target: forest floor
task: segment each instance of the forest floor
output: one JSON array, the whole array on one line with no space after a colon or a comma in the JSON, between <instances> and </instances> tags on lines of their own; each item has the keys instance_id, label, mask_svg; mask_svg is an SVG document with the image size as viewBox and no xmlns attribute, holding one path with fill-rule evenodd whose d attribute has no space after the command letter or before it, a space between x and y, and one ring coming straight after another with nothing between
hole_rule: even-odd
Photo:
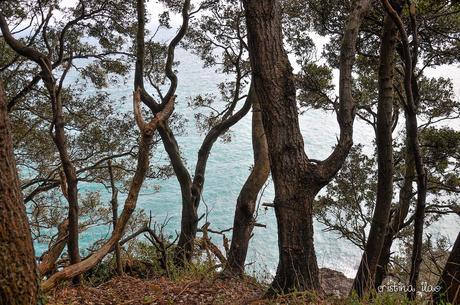
<instances>
[{"instance_id":1,"label":"forest floor","mask_svg":"<svg viewBox=\"0 0 460 305\"><path fill-rule=\"evenodd\" d=\"M47 304L54 305L74 304L89 305L116 305L181 304L193 305L198 304L305 304L334 304L338 301L340 296L346 296L351 286L352 281L339 272L328 269L321 269L322 287L328 297L321 301L315 296L300 293L283 296L270 300L262 299L267 287L249 276L243 279L222 279L217 274L204 276L186 277L173 281L163 277L155 279L143 279L127 275L117 276L95 287L88 286L72 287L60 287L47 296Z\"/></svg>"}]
</instances>

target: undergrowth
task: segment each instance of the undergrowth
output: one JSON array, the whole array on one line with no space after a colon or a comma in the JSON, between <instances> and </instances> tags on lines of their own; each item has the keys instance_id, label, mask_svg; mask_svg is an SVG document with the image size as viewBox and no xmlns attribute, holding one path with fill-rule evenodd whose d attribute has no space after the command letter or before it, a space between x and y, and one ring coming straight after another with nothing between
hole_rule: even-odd
<instances>
[{"instance_id":1,"label":"undergrowth","mask_svg":"<svg viewBox=\"0 0 460 305\"><path fill-rule=\"evenodd\" d=\"M176 267L173 261L173 248L169 249L167 255L167 272L162 266L160 261L161 255L156 248L149 244L141 241L138 241L129 247L129 251L123 253L123 269L126 274L132 276L139 278L153 280L157 278L164 277L173 283L189 283L199 281L206 281L213 283L214 279L221 278L220 269L216 261L209 258L204 258L194 259L192 263L180 268ZM385 292L372 294L360 299L355 295L340 298L336 296L325 296L310 292L294 292L283 295L279 295L272 299L263 299L263 292L268 289L267 273L262 273L262 279L250 276L246 276L237 280L260 289L261 293L260 299L248 304L326 304L349 305L419 305L430 304L430 301L420 299L415 302L409 301L403 293L395 293ZM117 275L115 261L114 257L109 257L94 268L84 274L83 278L84 284L92 287L96 287L110 280ZM231 304L231 300L222 299L217 303L222 304ZM447 303L442 303L439 305L450 305Z\"/></svg>"}]
</instances>

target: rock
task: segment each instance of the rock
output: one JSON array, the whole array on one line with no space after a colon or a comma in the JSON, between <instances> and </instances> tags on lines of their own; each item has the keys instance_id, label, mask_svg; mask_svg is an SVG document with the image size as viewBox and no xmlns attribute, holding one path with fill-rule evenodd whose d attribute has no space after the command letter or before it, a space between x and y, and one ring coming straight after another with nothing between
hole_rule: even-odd
<instances>
[{"instance_id":1,"label":"rock","mask_svg":"<svg viewBox=\"0 0 460 305\"><path fill-rule=\"evenodd\" d=\"M345 297L348 295L353 283L353 279L348 278L342 273L338 271L327 268L320 268L319 272L320 276L321 286L324 291L327 295L331 295L339 297Z\"/></svg>"}]
</instances>

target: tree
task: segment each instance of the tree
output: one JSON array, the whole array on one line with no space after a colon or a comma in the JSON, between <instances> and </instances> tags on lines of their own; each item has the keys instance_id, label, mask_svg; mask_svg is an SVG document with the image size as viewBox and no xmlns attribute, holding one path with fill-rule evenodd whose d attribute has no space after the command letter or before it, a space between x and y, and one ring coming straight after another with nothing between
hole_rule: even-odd
<instances>
[{"instance_id":1,"label":"tree","mask_svg":"<svg viewBox=\"0 0 460 305\"><path fill-rule=\"evenodd\" d=\"M304 151L304 143L299 128L294 77L283 43L280 5L279 1L243 1L248 31L248 43L255 89L261 104L263 123L269 150L271 170L275 187L275 197L274 204L278 227L279 261L277 271L270 292L312 289L319 290L318 269L313 241L312 203L317 193L330 181L340 168L351 147L354 115L351 87L351 70L355 55L355 45L361 21L370 8L370 1L359 1L349 17L345 28L341 51L340 72L340 101L338 115L338 120L341 131L338 145L326 160L319 162L310 161Z\"/></svg>"},{"instance_id":2,"label":"tree","mask_svg":"<svg viewBox=\"0 0 460 305\"><path fill-rule=\"evenodd\" d=\"M199 149L193 179L183 160L174 133L168 125L160 126L159 133L181 188L182 201L181 228L179 238L175 252L175 262L177 266L182 266L189 262L194 252L194 242L197 232L199 219L198 210L205 181L207 163L214 143L249 112L252 102L248 95L244 94L245 80L249 76L244 38L241 11L232 5L236 2L233 0L226 4L220 4L213 1L205 1L195 8L187 0L182 7L174 3L167 3L173 11L180 11L183 19L187 21L169 44L165 63L166 77L169 81L169 86L166 94L162 93L161 86L167 79L155 77L164 70L155 69L149 62L142 60L150 53L145 51L152 47L145 43L143 27L144 21L140 18L138 33L138 58L136 68L136 86L142 88L142 100L154 114L158 111L158 106L164 103L167 97L175 92L177 85L177 77L172 70L174 50L184 38L184 46L193 50L204 59L205 65L217 65L215 51L223 52L222 72L235 75L235 81L226 82L219 85L225 103L222 111L213 111L209 114L203 112L198 115L198 126L206 134ZM197 96L190 105L194 108L214 109L211 105L214 101L213 97ZM228 14L223 27L203 12L207 10L214 14L222 8L226 6ZM143 77L144 73L149 82L155 89L155 95L145 91ZM203 13L202 18L190 18L199 12ZM189 25L194 19L198 19L195 24ZM243 105L238 109L238 105L242 100ZM234 32L234 37L226 34Z\"/></svg>"},{"instance_id":3,"label":"tree","mask_svg":"<svg viewBox=\"0 0 460 305\"><path fill-rule=\"evenodd\" d=\"M112 116L114 111L108 105L108 95L101 92L91 96L85 95L85 89L78 88L65 84L66 77L71 69L81 72L82 79L89 79L99 89L106 86L106 76L111 73L124 74L127 70L113 58L123 53L120 46L129 30L118 25L116 16L128 16L129 6L124 4L105 1L97 3L79 1L74 8L66 8L63 4L50 1L40 1L32 3L2 3L1 29L3 34L2 42L7 48L9 57L2 63L2 74L9 80L7 85L9 90L8 110L16 125L14 132L20 135L15 146L21 170L28 173L22 176L22 188L26 194L24 201L28 204L33 203L31 222L34 228L41 228L34 221L50 211L55 212L63 208L55 205L51 208L44 208L43 193L51 192L56 188L61 187L61 195L55 195L53 199L63 196L68 203L68 219L60 222L59 226L64 224L69 233L67 238L60 240L58 245L52 245L52 255L46 255L46 268L39 269L46 272L52 264L50 258L59 258L62 242L68 242L68 251L71 265L80 260L78 242L79 231L84 229L86 223L79 224L79 216L86 211L84 203L94 201L78 195L78 181L105 180L100 178L100 164L108 160L126 157L132 154L132 149L118 153L118 149L109 135L114 135L109 131L105 140L95 139L104 127L121 135L126 120ZM9 27L24 19L31 19L30 27L11 34ZM85 59L97 59L90 64L79 66L77 62ZM95 38L95 44L83 42L84 36ZM53 18L58 11L63 16L61 21L57 21ZM19 38L21 32L26 31L31 34ZM61 162L56 164L55 148L58 153L58 157ZM104 21L114 26L103 27ZM108 33L108 27L116 30ZM69 134L66 130L72 128L73 132ZM30 145L31 141L37 145Z\"/></svg>"},{"instance_id":4,"label":"tree","mask_svg":"<svg viewBox=\"0 0 460 305\"><path fill-rule=\"evenodd\" d=\"M11 137L5 96L3 92L3 84L0 80L0 212L0 295L0 303L5 304L17 305L21 304L36 304L38 295L39 282L37 268L29 225L22 198L17 170L13 153L13 142Z\"/></svg>"},{"instance_id":5,"label":"tree","mask_svg":"<svg viewBox=\"0 0 460 305\"><path fill-rule=\"evenodd\" d=\"M432 195L426 209L429 219L425 218L425 222L429 225L445 214L454 213L457 209L456 201L458 188L454 186L456 162L456 156L451 147L456 147L455 132L445 130L440 124L459 117L458 105L449 80L442 78L437 79L425 77L424 73L426 68L455 62L454 54L458 47L458 6L448 1L418 1L416 12L417 25L416 35L418 39L414 39L414 7L403 9L401 18L409 23L412 49L417 48L417 54L420 59L413 76L413 89L417 107L417 115L423 123L418 127L422 153L426 167L428 191ZM350 159L349 165L328 190L328 195L321 198L318 219L330 229L337 231L343 236L359 246L366 240L365 228L372 220L368 213L374 209L370 194L375 192L372 166L356 166L355 160L365 156ZM405 132L395 135L395 154L394 163L395 169L394 186L399 198L394 198L388 222L388 228L378 264L375 279L375 287L379 286L396 263L392 258L392 244L395 239L405 239L412 232L410 227L414 222L413 205L418 193L413 190L413 183L416 176L415 159ZM357 116L376 130L378 94L376 90L378 78L375 72L379 70L379 57L378 48L385 11L376 6L376 10L365 19L362 28L364 37L359 41L357 51L359 55L355 66L357 77L354 86L357 108ZM316 30L322 35L331 35L331 42L326 45L324 53L332 67L337 66L338 51L334 47L341 37L340 31L343 26L344 15L350 11L350 3L346 1L339 3L335 1L310 1L309 6ZM394 80L394 101L393 130L399 127L400 109L405 110L407 105L404 87L403 57L401 43L397 41L396 74ZM323 98L317 103L302 103L308 106L333 111L333 100ZM301 89L324 98L327 88L319 86L307 86L301 82ZM351 179L361 181L362 176L368 176L369 180L354 190L348 188L347 181ZM344 219L354 219L348 222L333 219L333 215L339 215ZM443 157L434 151L442 151L450 157ZM331 191L337 194L336 199L329 196ZM349 205L349 200L362 203ZM313 84L322 84L323 78ZM327 205L322 204L321 200L327 200Z\"/></svg>"},{"instance_id":6,"label":"tree","mask_svg":"<svg viewBox=\"0 0 460 305\"><path fill-rule=\"evenodd\" d=\"M376 200L372 222L361 262L354 281L352 290L362 297L368 290L374 286L374 279L381 251L387 231L387 225L393 198L393 177L394 173L393 152L393 141L392 137L393 125L393 99L394 95L393 90L393 79L395 63L395 51L397 30L394 22L389 16L385 16L384 26L380 51L380 60L378 77L379 91L377 117L376 139L378 171L378 176Z\"/></svg>"},{"instance_id":7,"label":"tree","mask_svg":"<svg viewBox=\"0 0 460 305\"><path fill-rule=\"evenodd\" d=\"M41 69L42 80L46 87L52 107L53 119L51 130L51 134L60 156L65 177L65 190L64 195L69 203L69 213L68 217L69 221L68 229L69 235L67 239L69 256L70 256L70 263L73 264L80 262L80 258L78 242L78 194L76 170L74 165L70 157L65 132L65 124L63 116L63 106L61 92L62 86L62 82L57 81L52 73L53 68L50 59L46 55L31 47L25 46L21 42L14 38L10 31L3 13L0 17L0 26L5 40L14 51L39 65ZM77 284L80 280L76 276L72 281ZM62 75L65 76L68 70L67 68Z\"/></svg>"},{"instance_id":8,"label":"tree","mask_svg":"<svg viewBox=\"0 0 460 305\"><path fill-rule=\"evenodd\" d=\"M402 57L404 64L404 89L406 96L405 112L406 116L406 128L408 145L414 158L415 167L417 175L417 201L414 225L414 235L412 261L409 285L415 288L407 293L410 300L414 300L416 296L416 289L421 261L421 250L423 242L423 231L426 205L427 179L419 142L417 111L418 104L416 83L414 88L413 78L417 57L417 27L415 19L415 5L410 8L413 36L415 48L411 53L408 37L403 22L397 13L392 7L387 0L383 0L385 8L398 27L402 42Z\"/></svg>"}]
</instances>

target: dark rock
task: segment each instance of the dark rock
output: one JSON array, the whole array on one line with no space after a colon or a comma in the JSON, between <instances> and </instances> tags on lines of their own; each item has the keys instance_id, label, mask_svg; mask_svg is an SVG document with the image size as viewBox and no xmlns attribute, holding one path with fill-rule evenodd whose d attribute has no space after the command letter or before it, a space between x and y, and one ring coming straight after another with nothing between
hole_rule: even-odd
<instances>
[{"instance_id":1,"label":"dark rock","mask_svg":"<svg viewBox=\"0 0 460 305\"><path fill-rule=\"evenodd\" d=\"M320 276L321 286L325 293L329 296L345 297L348 295L353 283L353 279L348 278L342 273L338 271L326 268L320 268Z\"/></svg>"}]
</instances>

